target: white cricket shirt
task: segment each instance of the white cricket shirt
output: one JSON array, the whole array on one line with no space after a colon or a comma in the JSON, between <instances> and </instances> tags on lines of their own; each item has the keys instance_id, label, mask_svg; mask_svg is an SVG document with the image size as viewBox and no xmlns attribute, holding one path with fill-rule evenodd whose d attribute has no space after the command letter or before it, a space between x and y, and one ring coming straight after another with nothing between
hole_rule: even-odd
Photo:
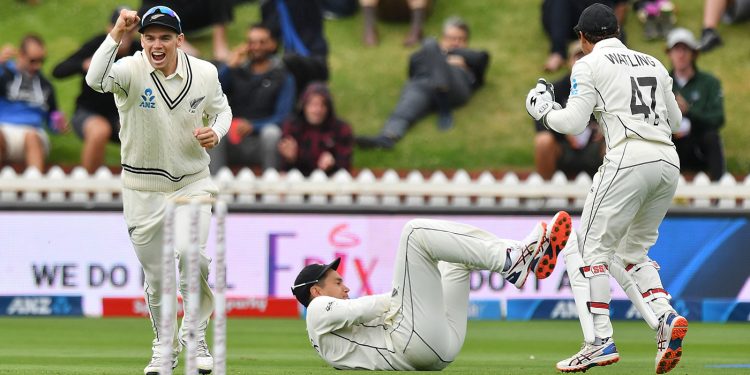
<instances>
[{"instance_id":1,"label":"white cricket shirt","mask_svg":"<svg viewBox=\"0 0 750 375\"><path fill-rule=\"evenodd\" d=\"M140 51L114 62L118 45L109 34L93 56L86 77L87 84L98 92L112 92L119 112L121 127L120 132L123 187L137 190L171 192L210 175L208 170L209 156L193 135L194 129L204 126L203 117L207 117L208 122L220 139L227 133L231 120L231 110L219 82L216 68L211 63L189 56L178 48L176 72L168 77L152 67L146 55Z\"/></svg>"},{"instance_id":2,"label":"white cricket shirt","mask_svg":"<svg viewBox=\"0 0 750 375\"><path fill-rule=\"evenodd\" d=\"M306 322L308 334L312 345L323 359L336 369L402 370L414 369L394 352L393 345L385 323L385 315L390 307L390 293L347 299L347 300L324 296L317 297L312 300L307 309Z\"/></svg>"},{"instance_id":3,"label":"white cricket shirt","mask_svg":"<svg viewBox=\"0 0 750 375\"><path fill-rule=\"evenodd\" d=\"M571 90L566 108L549 112L543 120L546 126L561 133L572 134L579 134L586 128L591 112L595 114L605 138L608 152L622 145L628 140L635 139L649 141L672 146L671 134L679 128L682 116L672 91L672 80L667 71L658 59L646 54L628 49L616 37L600 41L594 45L593 51L576 62L571 73Z\"/></svg>"}]
</instances>

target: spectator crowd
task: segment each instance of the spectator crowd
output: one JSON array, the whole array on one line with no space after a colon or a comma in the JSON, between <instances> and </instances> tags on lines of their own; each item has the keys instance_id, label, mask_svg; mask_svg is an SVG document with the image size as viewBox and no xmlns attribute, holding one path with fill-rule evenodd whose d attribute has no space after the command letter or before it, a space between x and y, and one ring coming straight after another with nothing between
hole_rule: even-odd
<instances>
[{"instance_id":1,"label":"spectator crowd","mask_svg":"<svg viewBox=\"0 0 750 375\"><path fill-rule=\"evenodd\" d=\"M236 0L142 0L139 14L157 4L171 6L181 18L187 38L181 48L190 55L201 52L188 42L192 34L210 29L213 62L218 68L220 82L234 114L228 134L210 153L210 169L215 175L221 168L296 169L306 175L319 168L330 175L340 169L351 171L356 148L394 149L410 128L426 116L434 112L438 129L448 131L457 125L452 110L467 104L484 83L491 58L487 51L470 47L470 37L475 31L467 20L454 16L443 20L439 38L424 37L424 28L435 5L450 6L430 0L258 0L260 19L248 23L243 44L233 47L228 44L228 25L236 21L232 10ZM648 40L664 39L664 56L670 63L675 93L684 118L679 131L672 136L684 171L704 172L716 181L727 171L720 132L725 120L721 82L709 72L699 69L698 57L722 45L721 22L738 23L750 17L750 0L705 0L702 27L698 38L685 28L677 27L679 1L657 0L543 0L540 10L541 26L549 40L547 59L539 67L549 73L571 67L583 54L573 28L584 8L598 2L612 7L621 26L631 10L643 24L643 36ZM82 81L73 113L66 116L59 109L54 87L42 71L46 58L45 40L31 32L13 45L13 41L0 40L4 45L0 51L0 165L29 166L44 172L50 148L49 132L58 133L72 130L83 141L79 163L91 174L105 164L105 145L119 142L120 119L111 94L96 93ZM326 18L350 16L357 7L362 8L362 45L374 48L380 43L379 22L409 22L408 31L401 44L415 51L403 62L407 72L400 96L378 134L355 136L352 126L336 110L335 99L347 98L346 93L333 93L327 84L332 70L328 60L330 48L323 29ZM533 141L535 169L546 180L558 170L573 178L580 173L594 174L601 163L606 146L593 116L586 130L580 135L560 135L537 124ZM109 17L109 27L89 39L51 70L54 80L86 75L94 51L105 39L119 13L119 7ZM126 35L119 47L115 60L140 50L140 34ZM571 88L570 73L554 83L557 102L564 106ZM627 44L624 31L619 38Z\"/></svg>"}]
</instances>

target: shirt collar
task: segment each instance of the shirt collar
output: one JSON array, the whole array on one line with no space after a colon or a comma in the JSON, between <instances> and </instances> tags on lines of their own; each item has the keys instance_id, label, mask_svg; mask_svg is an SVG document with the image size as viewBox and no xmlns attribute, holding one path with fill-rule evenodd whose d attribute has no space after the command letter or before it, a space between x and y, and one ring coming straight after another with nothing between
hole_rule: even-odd
<instances>
[{"instance_id":1,"label":"shirt collar","mask_svg":"<svg viewBox=\"0 0 750 375\"><path fill-rule=\"evenodd\" d=\"M605 48L626 48L625 46L619 39L615 38L607 38L609 39L605 39L598 42L594 45L593 51L597 51L598 49Z\"/></svg>"}]
</instances>

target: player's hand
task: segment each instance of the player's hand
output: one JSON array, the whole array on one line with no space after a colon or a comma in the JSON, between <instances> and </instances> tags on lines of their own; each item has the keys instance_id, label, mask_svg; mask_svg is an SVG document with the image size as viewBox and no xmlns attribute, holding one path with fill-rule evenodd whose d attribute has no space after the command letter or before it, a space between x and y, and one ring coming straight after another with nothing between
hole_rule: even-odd
<instances>
[{"instance_id":1,"label":"player's hand","mask_svg":"<svg viewBox=\"0 0 750 375\"><path fill-rule=\"evenodd\" d=\"M121 41L124 34L129 33L136 29L138 26L140 21L140 17L138 16L137 11L125 9L120 11L120 14L110 34L115 41L119 43Z\"/></svg>"},{"instance_id":2,"label":"player's hand","mask_svg":"<svg viewBox=\"0 0 750 375\"><path fill-rule=\"evenodd\" d=\"M554 86L550 83L549 83L543 78L539 78L536 85L535 90L540 94L547 96L549 100L554 102L555 100Z\"/></svg>"},{"instance_id":3,"label":"player's hand","mask_svg":"<svg viewBox=\"0 0 750 375\"><path fill-rule=\"evenodd\" d=\"M554 101L554 90L552 85L548 83L541 77L534 88L529 91L526 100L526 108L531 117L538 121L539 121L548 113L552 110L561 109L562 107Z\"/></svg>"},{"instance_id":4,"label":"player's hand","mask_svg":"<svg viewBox=\"0 0 750 375\"><path fill-rule=\"evenodd\" d=\"M203 148L210 149L217 145L219 141L218 135L214 131L212 128L206 127L202 127L195 129L193 133L196 139L200 144Z\"/></svg>"},{"instance_id":5,"label":"player's hand","mask_svg":"<svg viewBox=\"0 0 750 375\"><path fill-rule=\"evenodd\" d=\"M544 116L554 109L556 110L562 108L559 104L550 99L549 95L542 93L541 94L535 89L530 90L526 99L526 108L529 115L537 121L541 121Z\"/></svg>"}]
</instances>

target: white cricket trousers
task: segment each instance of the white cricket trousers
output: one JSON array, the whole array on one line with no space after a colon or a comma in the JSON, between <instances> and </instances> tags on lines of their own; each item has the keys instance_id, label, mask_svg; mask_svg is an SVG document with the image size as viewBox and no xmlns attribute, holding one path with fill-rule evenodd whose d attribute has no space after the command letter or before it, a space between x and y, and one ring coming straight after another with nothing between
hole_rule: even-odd
<instances>
[{"instance_id":1,"label":"white cricket trousers","mask_svg":"<svg viewBox=\"0 0 750 375\"><path fill-rule=\"evenodd\" d=\"M160 337L165 333L160 329L161 305L161 285L162 275L161 258L163 242L163 222L167 201L179 197L212 197L218 195L218 190L209 177L188 185L174 192L168 193L161 192L141 191L123 188L123 203L125 220L130 234L130 238L145 275L144 291L150 317L155 337L153 341L154 349L158 345ZM203 339L214 304L212 292L207 281L210 259L205 252L211 216L211 204L205 204L200 207L199 231L201 280L200 285L200 310L198 339ZM174 236L175 252L179 273L179 289L183 299L183 306L188 306L187 277L186 271L190 236L190 205L178 205L175 210L174 225ZM179 350L177 324L174 324L173 340L175 351ZM185 343L187 332L180 332ZM176 299L173 306L178 306Z\"/></svg>"},{"instance_id":2,"label":"white cricket trousers","mask_svg":"<svg viewBox=\"0 0 750 375\"><path fill-rule=\"evenodd\" d=\"M471 270L486 270L501 272L505 263L507 248L519 246L520 242L500 239L492 234L469 225L438 220L416 219L407 223L403 229L396 258L390 309L385 318L396 353L418 370L440 370L452 362L462 347L466 333L469 293L469 278Z\"/></svg>"},{"instance_id":3,"label":"white cricket trousers","mask_svg":"<svg viewBox=\"0 0 750 375\"><path fill-rule=\"evenodd\" d=\"M679 159L674 147L650 141L630 140L625 144L608 151L603 164L593 179L592 187L586 199L578 232L579 249L585 265L610 264L616 253L626 264L640 264L649 262L648 251L658 238L658 228L670 206L676 190L679 177ZM603 275L590 278L591 293L594 300L609 304L610 290L608 278ZM612 336L612 327L608 315L594 315L596 337L606 338ZM649 304L658 316L671 309L667 299L659 298ZM639 287L647 289L661 286L660 277L656 274L648 280L639 280Z\"/></svg>"}]
</instances>

